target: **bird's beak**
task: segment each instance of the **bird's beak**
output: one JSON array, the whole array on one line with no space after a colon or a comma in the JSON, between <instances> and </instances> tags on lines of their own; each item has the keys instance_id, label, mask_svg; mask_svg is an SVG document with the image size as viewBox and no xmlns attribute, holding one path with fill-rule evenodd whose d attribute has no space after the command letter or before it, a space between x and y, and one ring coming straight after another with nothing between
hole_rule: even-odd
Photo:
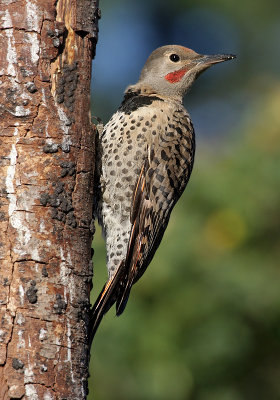
<instances>
[{"instance_id":1,"label":"bird's beak","mask_svg":"<svg viewBox=\"0 0 280 400\"><path fill-rule=\"evenodd\" d=\"M203 55L199 57L199 58L195 60L197 65L202 67L203 65L205 68L209 67L214 64L230 60L236 58L236 55L228 54L223 54L221 55Z\"/></svg>"}]
</instances>

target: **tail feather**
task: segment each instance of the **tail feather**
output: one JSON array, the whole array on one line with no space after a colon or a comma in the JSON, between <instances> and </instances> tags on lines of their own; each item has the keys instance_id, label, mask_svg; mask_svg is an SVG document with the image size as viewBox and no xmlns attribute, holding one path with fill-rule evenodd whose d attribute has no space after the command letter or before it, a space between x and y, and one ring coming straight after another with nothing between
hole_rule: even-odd
<instances>
[{"instance_id":1,"label":"tail feather","mask_svg":"<svg viewBox=\"0 0 280 400\"><path fill-rule=\"evenodd\" d=\"M122 314L125 309L130 293L133 284L137 275L138 267L138 263L141 253L142 245L142 241L139 237L139 224L136 224L136 221L135 221L132 229L130 239L129 246L125 262L124 263L124 275L126 278L124 284L119 293L116 303L116 315L118 316Z\"/></svg>"},{"instance_id":2,"label":"tail feather","mask_svg":"<svg viewBox=\"0 0 280 400\"><path fill-rule=\"evenodd\" d=\"M126 305L127 304L131 289L131 286L127 287L129 288L125 288L124 292L121 297L117 299L116 308L116 315L119 316L122 314L125 309Z\"/></svg>"},{"instance_id":3,"label":"tail feather","mask_svg":"<svg viewBox=\"0 0 280 400\"><path fill-rule=\"evenodd\" d=\"M123 271L123 261L119 266L113 278L106 283L93 306L89 326L89 344L91 345L96 332L100 324L103 317L116 301L120 285L119 285Z\"/></svg>"}]
</instances>

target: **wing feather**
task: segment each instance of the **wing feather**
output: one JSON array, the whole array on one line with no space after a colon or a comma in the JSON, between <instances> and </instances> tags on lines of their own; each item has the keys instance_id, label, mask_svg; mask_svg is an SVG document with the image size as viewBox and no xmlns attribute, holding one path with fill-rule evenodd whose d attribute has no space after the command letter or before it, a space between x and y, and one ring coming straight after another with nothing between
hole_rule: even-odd
<instances>
[{"instance_id":1,"label":"wing feather","mask_svg":"<svg viewBox=\"0 0 280 400\"><path fill-rule=\"evenodd\" d=\"M135 188L132 205L131 218L132 227L127 254L123 265L124 271L124 279L125 283L116 303L117 316L124 311L130 292L132 285L142 276L153 257L161 241L168 222L170 213L173 207L173 201L171 200L165 210L159 208L159 199L151 190L155 183L156 175L167 176L166 165L162 165L154 162L153 158L147 157L143 165L138 179Z\"/></svg>"}]
</instances>

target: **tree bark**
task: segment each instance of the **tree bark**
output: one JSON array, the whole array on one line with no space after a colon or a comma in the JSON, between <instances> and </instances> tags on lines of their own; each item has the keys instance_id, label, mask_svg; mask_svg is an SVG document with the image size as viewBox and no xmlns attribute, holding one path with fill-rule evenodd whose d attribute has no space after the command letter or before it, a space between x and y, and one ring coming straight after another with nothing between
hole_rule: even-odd
<instances>
[{"instance_id":1,"label":"tree bark","mask_svg":"<svg viewBox=\"0 0 280 400\"><path fill-rule=\"evenodd\" d=\"M98 1L86 0L1 0L0 9L0 237L0 399L86 399L89 351L87 343L88 314L92 272L91 259L94 147L94 133L90 119L90 92L91 62L97 39Z\"/></svg>"}]
</instances>

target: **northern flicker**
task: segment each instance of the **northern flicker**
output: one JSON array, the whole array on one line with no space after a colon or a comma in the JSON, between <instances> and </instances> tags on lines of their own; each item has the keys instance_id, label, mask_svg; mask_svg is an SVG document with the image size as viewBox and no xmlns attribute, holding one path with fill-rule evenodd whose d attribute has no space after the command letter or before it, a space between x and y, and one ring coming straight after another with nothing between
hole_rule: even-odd
<instances>
[{"instance_id":1,"label":"northern flicker","mask_svg":"<svg viewBox=\"0 0 280 400\"><path fill-rule=\"evenodd\" d=\"M98 181L96 215L101 225L106 242L107 256L107 265L109 278L92 309L90 341L92 339L103 316L115 302L116 304L116 314L120 315L124 310L133 284L142 276L152 259L161 241L169 220L171 211L185 189L192 171L195 151L195 138L194 129L189 115L182 103L183 97L199 74L214 64L233 59L235 55L201 55L190 49L175 45L169 45L158 48L150 55L143 68L138 82L128 87L120 107L107 124L100 136L96 168Z\"/></svg>"}]
</instances>

